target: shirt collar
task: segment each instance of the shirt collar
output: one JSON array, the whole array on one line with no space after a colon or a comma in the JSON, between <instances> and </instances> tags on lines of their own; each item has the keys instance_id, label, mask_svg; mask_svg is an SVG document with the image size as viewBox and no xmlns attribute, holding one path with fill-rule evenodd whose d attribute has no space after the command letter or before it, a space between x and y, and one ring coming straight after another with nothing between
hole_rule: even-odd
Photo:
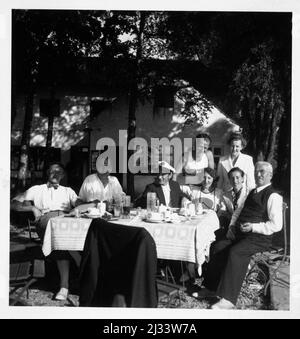
<instances>
[{"instance_id":1,"label":"shirt collar","mask_svg":"<svg viewBox=\"0 0 300 339\"><path fill-rule=\"evenodd\" d=\"M58 189L60 185L58 184L53 184L49 182L47 182L47 187L49 188L53 187L54 189Z\"/></svg>"},{"instance_id":2,"label":"shirt collar","mask_svg":"<svg viewBox=\"0 0 300 339\"><path fill-rule=\"evenodd\" d=\"M170 186L168 182L166 185L161 185L163 190L168 191L170 191Z\"/></svg>"},{"instance_id":3,"label":"shirt collar","mask_svg":"<svg viewBox=\"0 0 300 339\"><path fill-rule=\"evenodd\" d=\"M271 185L271 183L268 184L263 186L261 186L256 188L256 191L257 193L261 191L267 187Z\"/></svg>"}]
</instances>

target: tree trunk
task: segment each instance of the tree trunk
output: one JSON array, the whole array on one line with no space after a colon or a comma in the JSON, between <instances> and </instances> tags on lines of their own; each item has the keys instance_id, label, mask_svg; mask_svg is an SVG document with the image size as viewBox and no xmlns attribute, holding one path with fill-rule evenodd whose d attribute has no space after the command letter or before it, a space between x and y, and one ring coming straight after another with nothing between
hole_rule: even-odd
<instances>
[{"instance_id":1,"label":"tree trunk","mask_svg":"<svg viewBox=\"0 0 300 339\"><path fill-rule=\"evenodd\" d=\"M21 149L19 162L18 177L18 185L24 189L28 184L28 182L31 176L29 165L29 150L31 134L31 128L33 116L33 111L34 89L33 82L28 92L25 99L25 113L23 129L22 137L21 142Z\"/></svg>"},{"instance_id":2,"label":"tree trunk","mask_svg":"<svg viewBox=\"0 0 300 339\"><path fill-rule=\"evenodd\" d=\"M53 129L54 122L55 108L55 91L54 86L56 85L53 85L51 89L50 97L51 103L51 111L48 117L48 126L46 144L44 158L44 163L43 176L45 181L47 178L47 174L46 172L48 167L51 160L49 156L52 145Z\"/></svg>"},{"instance_id":3,"label":"tree trunk","mask_svg":"<svg viewBox=\"0 0 300 339\"><path fill-rule=\"evenodd\" d=\"M143 34L145 23L145 12L139 12L138 14L140 21L137 37L137 47L135 67L132 83L130 91L129 105L128 124L128 133L127 144L135 137L136 125L136 111L138 96L138 91L139 71L140 63L142 59L142 54L143 48L142 44L143 38ZM134 175L130 172L127 166L127 193L133 197L135 193L134 182ZM134 151L127 150L128 155L127 159L129 159L133 152Z\"/></svg>"}]
</instances>

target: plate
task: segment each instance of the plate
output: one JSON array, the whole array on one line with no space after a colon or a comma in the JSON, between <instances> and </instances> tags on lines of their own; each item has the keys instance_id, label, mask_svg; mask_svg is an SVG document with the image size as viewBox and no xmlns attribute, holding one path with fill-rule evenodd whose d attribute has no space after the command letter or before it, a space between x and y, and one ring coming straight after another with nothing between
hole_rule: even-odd
<instances>
[{"instance_id":1,"label":"plate","mask_svg":"<svg viewBox=\"0 0 300 339\"><path fill-rule=\"evenodd\" d=\"M162 220L148 219L144 219L144 221L152 223L160 223L164 221Z\"/></svg>"},{"instance_id":2,"label":"plate","mask_svg":"<svg viewBox=\"0 0 300 339\"><path fill-rule=\"evenodd\" d=\"M85 217L94 219L95 218L101 218L100 215L85 214L84 215Z\"/></svg>"}]
</instances>

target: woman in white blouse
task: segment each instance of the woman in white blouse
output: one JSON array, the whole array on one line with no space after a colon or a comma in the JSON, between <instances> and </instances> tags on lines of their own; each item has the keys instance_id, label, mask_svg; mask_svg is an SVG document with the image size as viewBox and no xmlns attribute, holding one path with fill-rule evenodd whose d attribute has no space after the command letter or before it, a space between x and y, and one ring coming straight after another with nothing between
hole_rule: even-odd
<instances>
[{"instance_id":1,"label":"woman in white blouse","mask_svg":"<svg viewBox=\"0 0 300 339\"><path fill-rule=\"evenodd\" d=\"M204 173L204 169L208 167L214 169L214 160L212 152L208 149L211 142L211 139L208 134L200 134L196 136L195 144L195 151L189 151L185 158L184 157L182 166L177 166L176 171L176 178L174 175L174 179L181 185L182 190L186 193L190 190L193 190L195 185L199 185L203 181Z\"/></svg>"},{"instance_id":2,"label":"woman in white blouse","mask_svg":"<svg viewBox=\"0 0 300 339\"><path fill-rule=\"evenodd\" d=\"M245 148L246 144L245 140L240 133L233 133L229 139L228 144L230 147L230 153L220 158L218 166L217 173L219 178L218 183L218 188L222 189L224 192L228 191L231 187L230 181L228 175L229 172L232 168L237 167L244 171L245 175L244 180L244 184L246 188L247 193L255 187L254 170L253 158L252 157L241 152Z\"/></svg>"}]
</instances>

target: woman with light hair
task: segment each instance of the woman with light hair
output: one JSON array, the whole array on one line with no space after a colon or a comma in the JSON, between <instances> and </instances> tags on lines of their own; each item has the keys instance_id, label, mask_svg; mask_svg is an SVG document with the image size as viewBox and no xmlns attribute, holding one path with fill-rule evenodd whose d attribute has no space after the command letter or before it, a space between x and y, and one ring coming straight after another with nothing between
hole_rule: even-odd
<instances>
[{"instance_id":1,"label":"woman with light hair","mask_svg":"<svg viewBox=\"0 0 300 339\"><path fill-rule=\"evenodd\" d=\"M220 158L217 171L219 179L218 184L218 188L222 189L224 192L228 191L231 187L230 181L228 175L230 170L235 167L239 167L245 174L244 180L244 184L246 188L247 193L251 191L255 187L254 170L253 158L246 154L242 153L242 151L246 146L246 141L240 133L234 132L230 137L228 141L228 145L230 146L230 153Z\"/></svg>"},{"instance_id":2,"label":"woman with light hair","mask_svg":"<svg viewBox=\"0 0 300 339\"><path fill-rule=\"evenodd\" d=\"M194 150L188 152L181 165L176 167L176 175L174 178L181 186L182 190L186 193L191 190L193 192L194 188L202 182L204 178L204 169L209 168L214 169L214 158L212 152L208 149L211 143L211 139L209 135L205 133L197 134L195 141L195 146Z\"/></svg>"}]
</instances>

